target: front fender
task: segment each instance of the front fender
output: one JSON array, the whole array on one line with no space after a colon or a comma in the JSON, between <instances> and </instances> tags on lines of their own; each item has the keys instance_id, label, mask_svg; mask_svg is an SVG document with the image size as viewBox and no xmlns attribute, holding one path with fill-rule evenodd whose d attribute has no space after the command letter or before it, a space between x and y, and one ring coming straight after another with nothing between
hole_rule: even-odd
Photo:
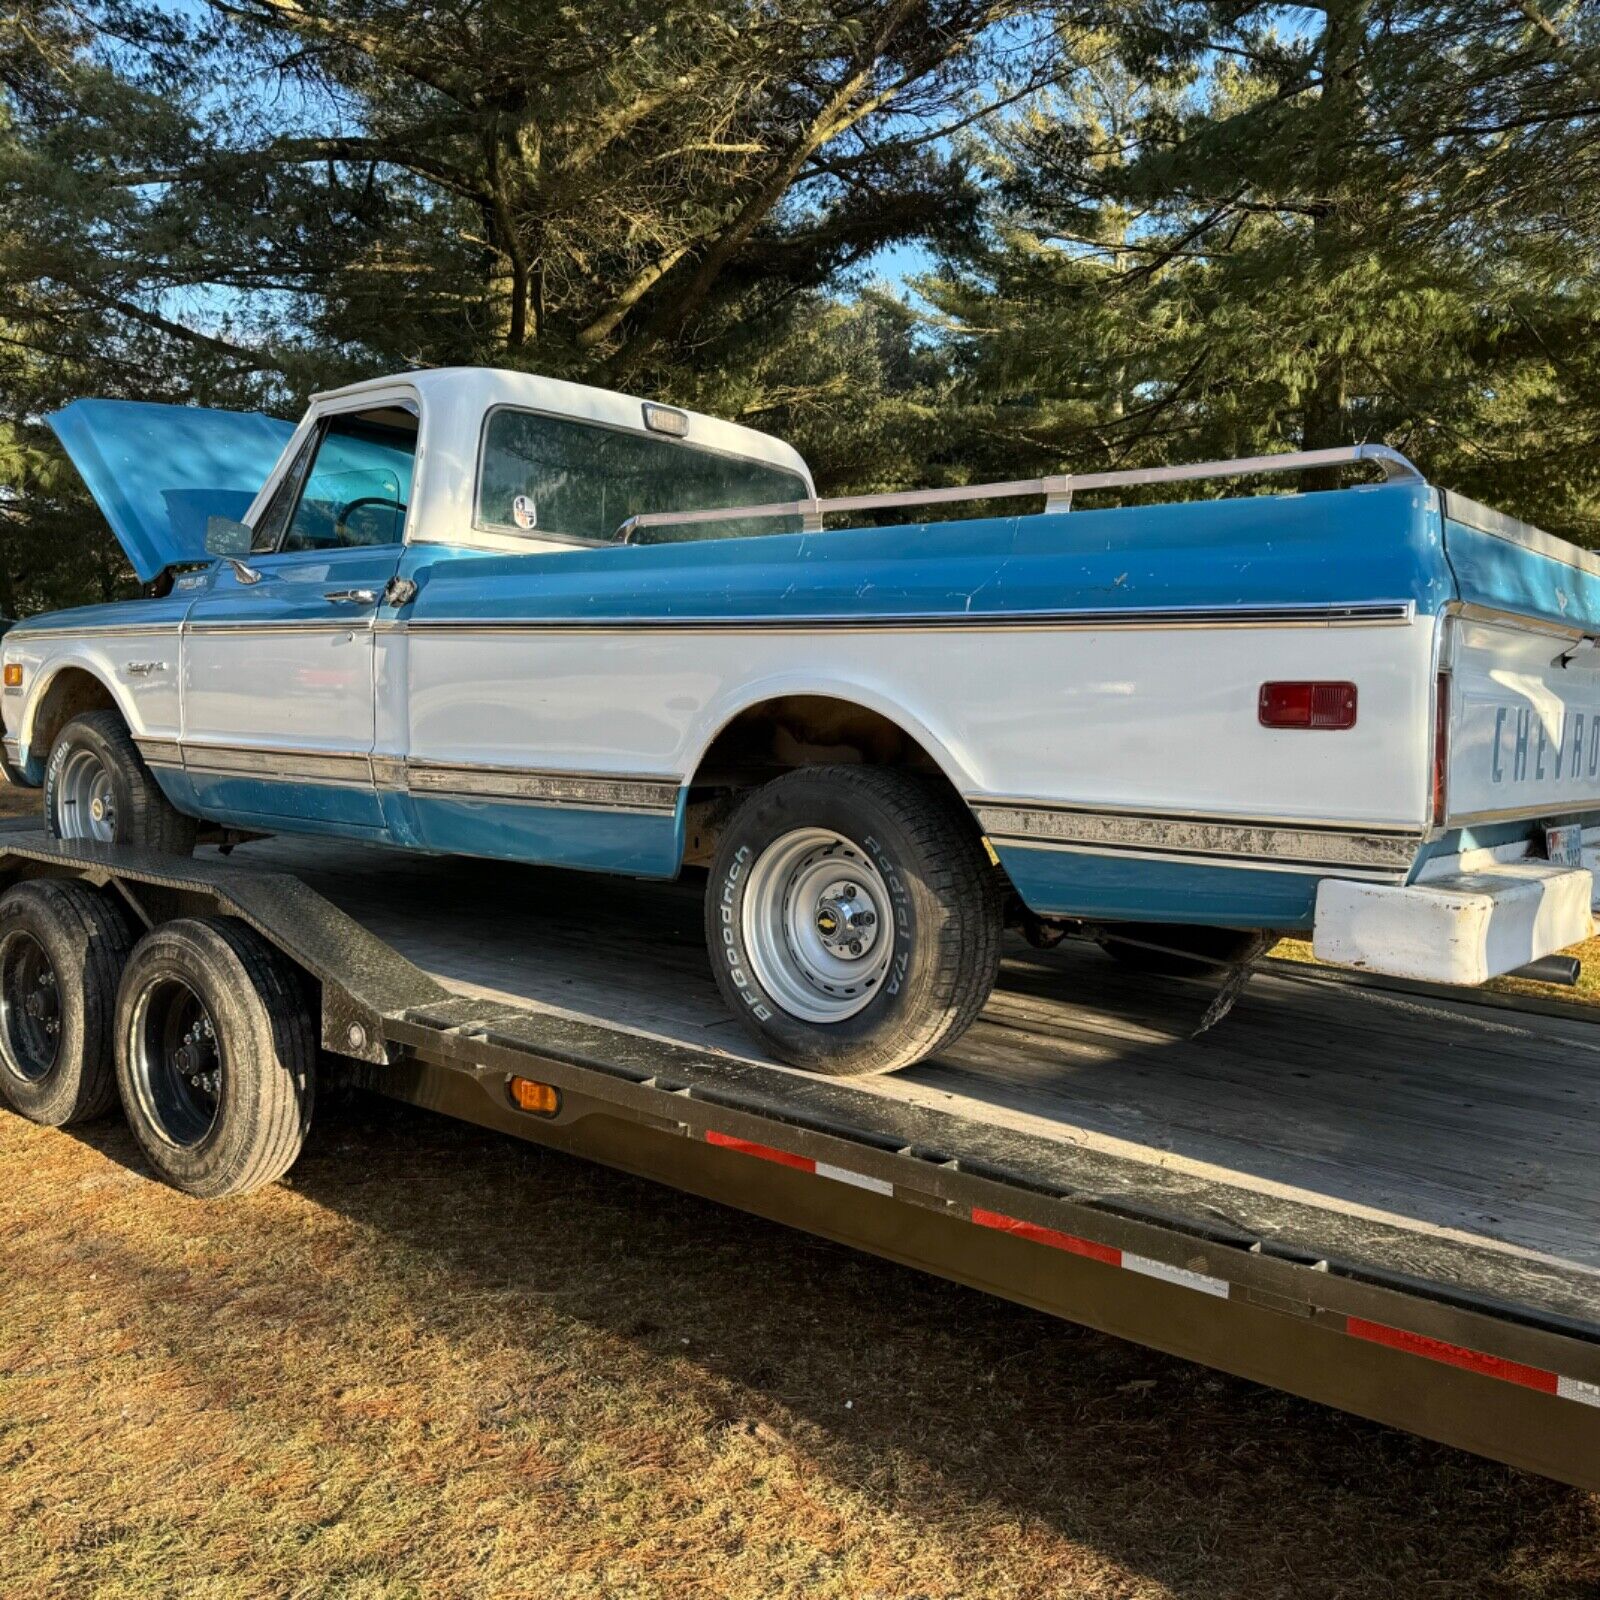
<instances>
[{"instance_id":1,"label":"front fender","mask_svg":"<svg viewBox=\"0 0 1600 1600\"><path fill-rule=\"evenodd\" d=\"M21 661L24 671L25 695L18 715L6 714L7 734L16 740L16 764L27 783L40 784L52 734L66 716L76 714L76 701L86 707L110 701L135 737L177 737L178 638L175 628L169 638L118 638L102 641L87 637L51 642L48 632L8 641L7 658ZM152 669L129 677L129 665Z\"/></svg>"}]
</instances>

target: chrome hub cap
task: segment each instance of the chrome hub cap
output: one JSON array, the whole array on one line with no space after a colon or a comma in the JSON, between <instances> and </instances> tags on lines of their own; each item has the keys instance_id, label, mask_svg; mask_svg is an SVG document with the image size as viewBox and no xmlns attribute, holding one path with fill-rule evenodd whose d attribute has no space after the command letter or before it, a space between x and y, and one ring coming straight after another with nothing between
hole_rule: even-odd
<instances>
[{"instance_id":1,"label":"chrome hub cap","mask_svg":"<svg viewBox=\"0 0 1600 1600\"><path fill-rule=\"evenodd\" d=\"M890 965L896 933L888 889L877 869L857 845L829 829L799 829L782 836L766 848L753 864L743 906L743 941L760 984L785 1012L811 1023L836 1023L856 1014L872 999Z\"/></svg>"},{"instance_id":2,"label":"chrome hub cap","mask_svg":"<svg viewBox=\"0 0 1600 1600\"><path fill-rule=\"evenodd\" d=\"M19 930L8 935L0 948L0 1048L6 1070L27 1082L38 1082L45 1078L56 1063L61 1030L60 999L54 969L42 945L30 934Z\"/></svg>"},{"instance_id":3,"label":"chrome hub cap","mask_svg":"<svg viewBox=\"0 0 1600 1600\"><path fill-rule=\"evenodd\" d=\"M110 773L99 756L89 748L78 748L67 755L54 791L52 823L58 838L113 843L116 839L116 819L115 796Z\"/></svg>"}]
</instances>

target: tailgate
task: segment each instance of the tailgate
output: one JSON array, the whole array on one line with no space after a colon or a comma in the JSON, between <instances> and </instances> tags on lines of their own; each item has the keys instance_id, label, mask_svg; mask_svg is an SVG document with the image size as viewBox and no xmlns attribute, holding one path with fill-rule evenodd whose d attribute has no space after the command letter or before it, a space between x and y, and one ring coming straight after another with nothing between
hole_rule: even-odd
<instances>
[{"instance_id":1,"label":"tailgate","mask_svg":"<svg viewBox=\"0 0 1600 1600\"><path fill-rule=\"evenodd\" d=\"M1463 610L1451 620L1446 659L1452 671L1446 795L1448 825L1559 818L1600 810L1600 650L1589 646L1600 633L1600 557L1452 493L1443 496L1446 549Z\"/></svg>"}]
</instances>

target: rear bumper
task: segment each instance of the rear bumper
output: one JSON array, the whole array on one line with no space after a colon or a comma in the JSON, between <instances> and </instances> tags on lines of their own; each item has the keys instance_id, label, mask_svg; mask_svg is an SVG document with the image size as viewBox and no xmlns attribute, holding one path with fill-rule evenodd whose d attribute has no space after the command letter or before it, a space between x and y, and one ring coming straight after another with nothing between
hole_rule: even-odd
<instances>
[{"instance_id":1,"label":"rear bumper","mask_svg":"<svg viewBox=\"0 0 1600 1600\"><path fill-rule=\"evenodd\" d=\"M1400 977L1458 985L1475 985L1590 938L1594 875L1587 869L1560 867L1543 862L1515 862L1480 871L1444 877L1405 887L1326 878L1318 887L1312 948L1318 959Z\"/></svg>"}]
</instances>

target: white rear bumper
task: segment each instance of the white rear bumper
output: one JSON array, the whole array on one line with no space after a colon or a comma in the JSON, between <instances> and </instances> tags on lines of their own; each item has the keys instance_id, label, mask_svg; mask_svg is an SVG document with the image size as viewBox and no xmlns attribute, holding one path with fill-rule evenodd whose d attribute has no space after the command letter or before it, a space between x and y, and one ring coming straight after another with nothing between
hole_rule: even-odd
<instances>
[{"instance_id":1,"label":"white rear bumper","mask_svg":"<svg viewBox=\"0 0 1600 1600\"><path fill-rule=\"evenodd\" d=\"M1318 886L1312 950L1318 959L1401 977L1458 985L1475 985L1590 938L1594 876L1589 870L1555 866L1545 862L1516 862L1403 887L1329 879Z\"/></svg>"}]
</instances>

